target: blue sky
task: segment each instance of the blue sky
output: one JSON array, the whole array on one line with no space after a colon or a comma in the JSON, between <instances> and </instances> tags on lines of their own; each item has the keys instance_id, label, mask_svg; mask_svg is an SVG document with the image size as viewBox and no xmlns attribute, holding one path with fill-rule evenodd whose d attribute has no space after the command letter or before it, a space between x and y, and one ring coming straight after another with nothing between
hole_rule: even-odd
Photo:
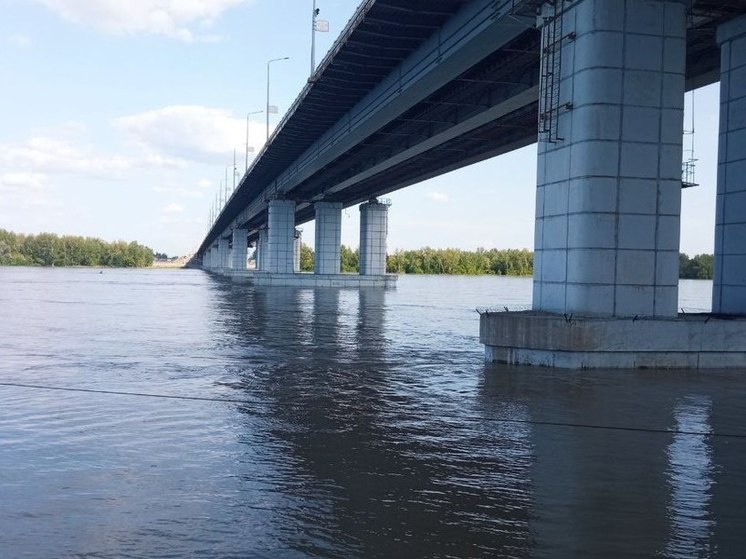
<instances>
[{"instance_id":1,"label":"blue sky","mask_svg":"<svg viewBox=\"0 0 746 559\"><path fill-rule=\"evenodd\" d=\"M9 0L0 0L0 183L0 227L24 233L50 232L139 241L167 254L188 254L198 246L206 229L208 211L237 149L239 168L243 171L246 112L263 109L266 102L266 60L289 55L290 60L272 63L271 103L279 106L280 115L271 115L271 128L299 93L309 73L311 0ZM418 184L391 195L389 250L423 247L496 248L532 248L533 241L536 151L534 146ZM716 169L718 85L696 91L694 98L699 187L683 191L682 250L690 254L712 252ZM322 17L330 22L331 33L317 33L317 63L322 58L357 6L357 0L316 0ZM343 243L358 245L359 211L353 207L343 212ZM266 132L263 114L253 117L249 141L259 152ZM313 245L313 222L302 225L304 241Z\"/></svg>"}]
</instances>

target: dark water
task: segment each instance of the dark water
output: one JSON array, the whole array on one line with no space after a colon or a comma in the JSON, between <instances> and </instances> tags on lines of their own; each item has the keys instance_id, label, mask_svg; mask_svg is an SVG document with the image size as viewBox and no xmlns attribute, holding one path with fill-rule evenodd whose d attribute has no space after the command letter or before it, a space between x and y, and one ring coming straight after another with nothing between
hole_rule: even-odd
<instances>
[{"instance_id":1,"label":"dark water","mask_svg":"<svg viewBox=\"0 0 746 559\"><path fill-rule=\"evenodd\" d=\"M530 300L530 280L491 278L402 277L396 291L256 289L215 279L196 271L125 271L0 269L0 558L257 557L743 557L746 552L746 372L623 371L572 372L484 365L477 338L479 305L522 305ZM709 283L691 281L682 288L682 306L707 306ZM17 384L83 389L102 392L47 390Z\"/></svg>"}]
</instances>

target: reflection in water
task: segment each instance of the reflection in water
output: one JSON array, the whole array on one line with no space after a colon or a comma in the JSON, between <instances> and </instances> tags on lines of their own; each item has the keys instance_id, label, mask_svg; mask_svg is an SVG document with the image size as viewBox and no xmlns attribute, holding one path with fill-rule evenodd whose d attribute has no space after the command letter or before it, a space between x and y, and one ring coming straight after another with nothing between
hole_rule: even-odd
<instances>
[{"instance_id":1,"label":"reflection in water","mask_svg":"<svg viewBox=\"0 0 746 559\"><path fill-rule=\"evenodd\" d=\"M710 557L711 553L710 537L714 523L710 515L711 491L714 475L711 449L707 437L688 434L676 434L668 448L669 462L667 475L671 491L669 514L671 521L671 539L667 547L666 555L673 558ZM680 431L703 433L712 432L709 422L710 408L710 398L700 396L687 398L675 407L674 414L676 429Z\"/></svg>"},{"instance_id":2,"label":"reflection in water","mask_svg":"<svg viewBox=\"0 0 746 559\"><path fill-rule=\"evenodd\" d=\"M0 380L205 398L181 400L76 392L47 392L0 385L0 557L297 557L739 557L746 544L744 411L746 388L742 372L697 374L678 371L565 371L485 365L477 338L476 305L524 300L530 295L530 279L401 277L395 290L255 288L192 272L116 271L93 275L83 270L1 270ZM670 428L735 433L739 437L701 438L668 432Z\"/></svg>"}]
</instances>

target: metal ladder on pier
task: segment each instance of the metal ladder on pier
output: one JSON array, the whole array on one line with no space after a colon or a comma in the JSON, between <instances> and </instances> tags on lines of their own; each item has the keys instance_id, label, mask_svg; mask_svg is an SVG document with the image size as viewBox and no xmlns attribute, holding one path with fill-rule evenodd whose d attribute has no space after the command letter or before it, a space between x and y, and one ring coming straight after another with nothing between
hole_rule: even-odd
<instances>
[{"instance_id":1,"label":"metal ladder on pier","mask_svg":"<svg viewBox=\"0 0 746 559\"><path fill-rule=\"evenodd\" d=\"M572 102L562 103L560 94L562 74L562 47L565 42L575 40L575 33L563 34L563 17L562 10L563 0L554 0L544 4L540 17L542 21L541 32L541 73L540 77L541 89L539 95L539 139L553 144L564 139L560 136L559 119L561 111L572 109Z\"/></svg>"}]
</instances>

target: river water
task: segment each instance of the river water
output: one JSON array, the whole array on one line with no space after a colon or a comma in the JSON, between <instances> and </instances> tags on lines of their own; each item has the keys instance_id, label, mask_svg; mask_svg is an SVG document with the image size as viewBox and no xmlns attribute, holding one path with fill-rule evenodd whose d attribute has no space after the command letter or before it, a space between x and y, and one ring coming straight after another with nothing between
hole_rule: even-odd
<instances>
[{"instance_id":1,"label":"river water","mask_svg":"<svg viewBox=\"0 0 746 559\"><path fill-rule=\"evenodd\" d=\"M483 364L476 306L518 307L530 303L529 279L486 277L401 277L395 290L251 288L195 271L0 268L0 558L244 557L743 557L746 549L746 372L622 371L560 371ZM686 309L708 307L709 282L683 282L681 302Z\"/></svg>"}]
</instances>

